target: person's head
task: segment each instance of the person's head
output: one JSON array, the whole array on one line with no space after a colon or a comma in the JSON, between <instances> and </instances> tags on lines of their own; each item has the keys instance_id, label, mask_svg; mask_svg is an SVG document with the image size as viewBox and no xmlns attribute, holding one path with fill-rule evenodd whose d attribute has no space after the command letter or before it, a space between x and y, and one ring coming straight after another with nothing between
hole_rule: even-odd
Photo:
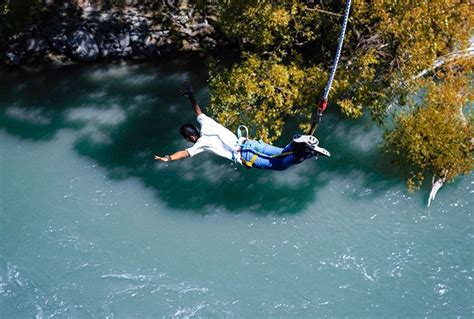
<instances>
[{"instance_id":1,"label":"person's head","mask_svg":"<svg viewBox=\"0 0 474 319\"><path fill-rule=\"evenodd\" d=\"M198 140L200 136L200 132L199 131L193 124L188 123L183 125L182 125L179 130L180 134L188 141L194 143Z\"/></svg>"}]
</instances>

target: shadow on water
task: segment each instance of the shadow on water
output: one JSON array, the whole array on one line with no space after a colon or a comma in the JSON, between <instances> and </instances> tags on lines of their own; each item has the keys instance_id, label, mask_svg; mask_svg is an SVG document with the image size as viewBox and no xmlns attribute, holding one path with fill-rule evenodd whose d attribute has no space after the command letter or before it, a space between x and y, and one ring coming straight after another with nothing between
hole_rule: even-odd
<instances>
[{"instance_id":1,"label":"shadow on water","mask_svg":"<svg viewBox=\"0 0 474 319\"><path fill-rule=\"evenodd\" d=\"M321 144L332 151L333 157L329 159L310 160L285 172L271 172L255 170L245 170L222 158L206 154L188 160L165 165L153 161L153 153L166 154L189 146L179 135L177 130L182 123L195 121L186 99L179 95L179 85L186 76L192 80L202 105L206 105L208 98L206 87L206 70L194 66L203 64L190 61L186 63L171 63L167 65L131 65L73 66L54 69L4 72L0 77L0 127L15 136L35 141L47 141L53 139L60 130L67 129L77 134L74 149L81 155L97 162L111 178L118 180L137 178L171 208L197 211L204 214L212 209L221 208L231 212L252 211L262 214L287 214L298 213L317 200L318 191L335 178L357 178L366 187L372 189L372 196L384 191L400 180L377 150L375 138L380 133L372 133L377 128L351 124L349 120L339 121L337 114L328 114L318 132ZM284 145L293 132L287 132L280 142Z\"/></svg>"}]
</instances>

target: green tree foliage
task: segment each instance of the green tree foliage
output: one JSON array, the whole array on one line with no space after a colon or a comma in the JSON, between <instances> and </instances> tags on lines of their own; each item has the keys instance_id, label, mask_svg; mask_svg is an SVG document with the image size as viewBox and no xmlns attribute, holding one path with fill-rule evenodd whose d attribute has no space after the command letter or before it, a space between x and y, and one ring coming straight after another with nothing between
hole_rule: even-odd
<instances>
[{"instance_id":1,"label":"green tree foliage","mask_svg":"<svg viewBox=\"0 0 474 319\"><path fill-rule=\"evenodd\" d=\"M465 114L473 101L473 97L470 67L456 65L437 72L437 79L423 81L426 90L424 98L419 104L413 103L409 112L402 112L396 115L393 129L386 131L382 147L385 152L394 155L400 165L408 165L412 168L407 183L409 190L415 190L422 184L426 173L451 181L457 175L470 173L474 167L473 153L474 149L474 130L472 112L466 120Z\"/></svg>"},{"instance_id":2,"label":"green tree foliage","mask_svg":"<svg viewBox=\"0 0 474 319\"><path fill-rule=\"evenodd\" d=\"M404 96L419 89L419 83L409 80L423 70L430 67L438 57L448 54L457 47L465 47L468 41L472 16L467 0L408 1L378 0L376 1L355 1L351 14L341 67L338 71L332 100L337 103L345 114L356 117L362 114L364 107L368 108L376 120L383 120L387 104L395 98ZM243 50L257 53L263 59L268 58L268 54L276 54L283 58L280 63L290 64L297 60L299 65L317 66L327 70L332 60L336 45L340 24L340 17L334 15L334 12L342 12L343 7L341 1L331 1L325 6L308 7L305 2L296 0L288 1L243 1L221 0L214 3L213 8L217 13L219 25L228 36L237 38L242 44ZM233 65L236 69L246 65L244 60ZM315 101L320 93L315 90L313 97ZM249 56L244 54L243 60Z\"/></svg>"},{"instance_id":3,"label":"green tree foliage","mask_svg":"<svg viewBox=\"0 0 474 319\"><path fill-rule=\"evenodd\" d=\"M295 45L300 45L299 41L303 43L311 39L315 38L314 21L317 21L318 14L314 12L306 10L304 2L295 0L283 1L262 1L258 0L240 1L224 1L217 1L213 7L219 16L219 22L222 29L227 35L237 38L243 46L250 47L260 51L275 47L290 49Z\"/></svg>"},{"instance_id":4,"label":"green tree foliage","mask_svg":"<svg viewBox=\"0 0 474 319\"><path fill-rule=\"evenodd\" d=\"M450 72L448 76L431 77L434 72L426 72L429 80L418 75L433 66L437 60L463 50L468 46L474 18L469 0L428 0L409 1L387 0L362 0L353 2L343 54L329 99L347 116L358 117L368 110L377 124L384 124L387 120L387 111L390 105L408 106L412 96L426 88L427 92L423 102L395 119L395 128L386 134L386 146L390 146L400 162L407 162L414 167L412 186L422 181L422 175L428 172L440 176L444 169L449 178L473 169L469 143L461 150L452 144L472 134L472 125L459 120L459 111L442 116L438 102L449 100L450 110L462 108L467 99L454 99L455 84L466 83L466 74L472 73L472 65L464 64L462 72ZM302 129L308 128L311 113L322 93L337 44L344 4L338 0L311 3L295 0L217 0L212 2L206 1L203 7L215 13L217 26L229 37L237 39L242 51L241 58L225 69L220 63L212 63L210 72L211 110L222 122L234 128L239 123L249 124L256 132L257 137L272 141L279 136L286 120L291 117L297 119ZM432 124L447 121L442 130ZM458 152L448 156L438 148ZM427 136L436 136L437 146ZM425 125L417 125L418 121L425 121ZM414 148L409 152L405 151L410 145ZM413 136L424 136L415 141Z\"/></svg>"},{"instance_id":5,"label":"green tree foliage","mask_svg":"<svg viewBox=\"0 0 474 319\"><path fill-rule=\"evenodd\" d=\"M294 62L287 64L283 63L281 57L274 55L264 59L255 54L245 54L242 64L229 70L225 70L215 66L211 68L210 81L210 88L212 92L210 107L212 113L217 115L219 121L235 127L240 123L246 123L249 127L256 128L256 135L267 141L280 135L286 118L302 115L307 117L303 122L309 122L310 108L315 89L323 89L322 84L327 76L326 72L315 66L311 67L301 67L298 63Z\"/></svg>"}]
</instances>

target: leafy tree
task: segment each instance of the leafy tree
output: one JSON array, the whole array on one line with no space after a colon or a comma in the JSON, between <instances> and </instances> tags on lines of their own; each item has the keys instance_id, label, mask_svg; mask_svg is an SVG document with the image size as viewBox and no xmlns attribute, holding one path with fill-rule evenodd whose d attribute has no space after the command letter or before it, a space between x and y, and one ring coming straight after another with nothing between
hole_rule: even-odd
<instances>
[{"instance_id":1,"label":"leafy tree","mask_svg":"<svg viewBox=\"0 0 474 319\"><path fill-rule=\"evenodd\" d=\"M473 100L471 77L472 66L468 67L473 61L467 61L466 65L452 65L438 72L436 79L423 80L426 91L424 98L418 103L412 102L409 112L402 112L396 115L393 128L385 132L385 138L382 147L385 152L394 155L400 165L408 165L412 168L407 183L409 189L414 190L420 187L427 173L448 182L460 174L469 174L474 167L473 153L474 149L474 126L472 112L466 120L465 112Z\"/></svg>"},{"instance_id":2,"label":"leafy tree","mask_svg":"<svg viewBox=\"0 0 474 319\"><path fill-rule=\"evenodd\" d=\"M296 62L285 64L280 56L272 55L265 59L255 54L245 54L243 63L229 70L225 70L217 66L212 66L209 81L212 93L210 107L212 113L216 114L218 120L235 128L240 122L256 129L256 135L267 141L280 136L286 118L301 115L308 117L304 121L308 123L311 112L310 108L315 88L322 90L322 84L327 77L326 72L317 67L302 67Z\"/></svg>"},{"instance_id":3,"label":"leafy tree","mask_svg":"<svg viewBox=\"0 0 474 319\"><path fill-rule=\"evenodd\" d=\"M458 111L469 98L458 90L469 91L468 74L472 74L472 64L465 63L449 70L445 67L442 75L431 68L439 61L455 61L461 58L469 42L474 16L469 0L398 1L391 0L361 0L353 3L343 54L330 97L331 101L347 116L358 117L368 110L376 123L383 125L388 120L387 115L391 106L396 105L409 110L396 116L394 127L385 134L385 147L398 161L410 164L414 168L409 184L412 190L422 182L425 172L451 179L460 174L472 171L472 144L467 142L472 135L472 123L462 121ZM218 63L212 63L210 73L211 109L222 122L234 127L239 123L247 123L255 129L257 137L272 141L279 136L286 120L291 117L297 119L303 129L308 128L311 112L322 92L336 47L344 2L333 0L312 4L296 0L263 0L259 1L218 0L201 3L203 9L214 12L217 26L227 36L238 41L242 53L239 59L227 68ZM427 90L422 103L413 107L410 97ZM462 140L463 145L453 145Z\"/></svg>"}]
</instances>

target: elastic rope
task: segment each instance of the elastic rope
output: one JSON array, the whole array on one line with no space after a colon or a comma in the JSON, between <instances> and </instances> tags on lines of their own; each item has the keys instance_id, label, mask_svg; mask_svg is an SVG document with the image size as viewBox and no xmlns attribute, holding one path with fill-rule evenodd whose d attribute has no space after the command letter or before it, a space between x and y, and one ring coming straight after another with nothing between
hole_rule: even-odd
<instances>
[{"instance_id":1,"label":"elastic rope","mask_svg":"<svg viewBox=\"0 0 474 319\"><path fill-rule=\"evenodd\" d=\"M347 0L345 10L343 22L339 37L338 46L333 64L329 79L324 92L323 98L326 100L328 99L329 92L332 86L332 83L334 79L339 60L345 35L346 28L349 16L350 8L351 4L351 0Z\"/></svg>"}]
</instances>

